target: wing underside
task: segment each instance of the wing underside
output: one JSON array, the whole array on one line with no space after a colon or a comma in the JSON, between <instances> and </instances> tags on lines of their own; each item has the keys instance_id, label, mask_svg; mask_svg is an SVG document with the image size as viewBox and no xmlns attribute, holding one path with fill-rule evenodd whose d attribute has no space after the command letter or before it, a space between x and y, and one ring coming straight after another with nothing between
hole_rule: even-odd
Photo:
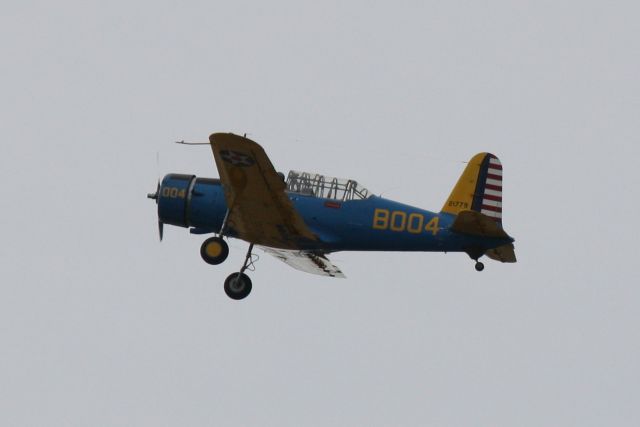
<instances>
[{"instance_id":1,"label":"wing underside","mask_svg":"<svg viewBox=\"0 0 640 427\"><path fill-rule=\"evenodd\" d=\"M308 273L325 276L342 278L346 277L338 267L333 264L326 258L325 254L308 251L291 250L277 249L269 247L261 247L261 249L284 262L295 269Z\"/></svg>"}]
</instances>

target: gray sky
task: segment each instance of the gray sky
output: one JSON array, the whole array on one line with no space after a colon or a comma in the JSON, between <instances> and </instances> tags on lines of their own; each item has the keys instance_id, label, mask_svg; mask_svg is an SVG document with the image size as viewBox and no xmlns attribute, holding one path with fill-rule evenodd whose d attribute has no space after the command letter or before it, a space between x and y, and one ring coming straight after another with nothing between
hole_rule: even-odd
<instances>
[{"instance_id":1,"label":"gray sky","mask_svg":"<svg viewBox=\"0 0 640 427\"><path fill-rule=\"evenodd\" d=\"M395 425L488 426L640 425L640 355L637 241L640 86L640 44L637 2L549 1L523 2L293 2L10 2L4 2L0 19L2 150L0 154L2 239L0 250L0 425L15 426ZM174 139L204 141L214 131L245 133L264 146L278 170L305 169L354 178L383 196L438 211L468 160L475 153L487 150L499 156L504 166L504 225L516 239L517 265L490 262L480 275L465 254L337 253L331 258L349 277L340 281L303 274L264 254L252 276L255 289L241 304L228 299L222 289L223 278L240 266L247 244L232 240L228 262L215 268L202 262L198 252L203 238L169 226L162 244L157 241L155 204L145 198L161 173L182 172L218 176L209 148L172 146Z\"/></svg>"}]
</instances>

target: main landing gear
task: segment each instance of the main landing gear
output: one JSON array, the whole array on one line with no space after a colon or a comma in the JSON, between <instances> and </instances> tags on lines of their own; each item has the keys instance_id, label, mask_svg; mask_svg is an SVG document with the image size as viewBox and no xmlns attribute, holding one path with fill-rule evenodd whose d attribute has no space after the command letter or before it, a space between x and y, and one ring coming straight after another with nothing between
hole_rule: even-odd
<instances>
[{"instance_id":1,"label":"main landing gear","mask_svg":"<svg viewBox=\"0 0 640 427\"><path fill-rule=\"evenodd\" d=\"M203 260L207 263L212 265L216 265L220 264L225 261L228 256L229 252L229 248L227 243L220 237L212 237L205 240L201 246L200 253Z\"/></svg>"},{"instance_id":2,"label":"main landing gear","mask_svg":"<svg viewBox=\"0 0 640 427\"><path fill-rule=\"evenodd\" d=\"M224 283L224 289L226 294L231 298L235 300L239 300L243 299L249 295L252 289L252 283L249 277L244 273L249 267L253 265L252 251L254 244L251 243L247 252L244 263L239 272L233 273L227 277Z\"/></svg>"},{"instance_id":3,"label":"main landing gear","mask_svg":"<svg viewBox=\"0 0 640 427\"><path fill-rule=\"evenodd\" d=\"M251 280L244 272L248 269L252 268L254 260L252 252L254 245L250 244L249 248L246 255L244 263L239 272L233 273L227 277L224 283L224 289L226 294L231 298L235 300L240 300L246 298L252 290L252 284ZM202 243L200 252L203 260L209 264L214 265L218 265L225 261L229 253L229 248L227 243L219 236L209 238Z\"/></svg>"},{"instance_id":4,"label":"main landing gear","mask_svg":"<svg viewBox=\"0 0 640 427\"><path fill-rule=\"evenodd\" d=\"M226 213L218 236L210 237L203 242L200 249L200 253L203 260L207 263L213 265L218 265L225 261L229 253L229 248L227 243L223 240L223 236L225 235L227 220L229 216L229 208Z\"/></svg>"},{"instance_id":5,"label":"main landing gear","mask_svg":"<svg viewBox=\"0 0 640 427\"><path fill-rule=\"evenodd\" d=\"M246 298L250 293L252 289L252 283L250 279L244 272L248 269L252 269L254 261L252 251L255 244L251 243L248 249L243 265L239 271L228 276L224 282L224 289L226 294L231 298L235 300L240 300ZM227 221L229 217L230 210L228 209L226 213L218 236L210 237L203 242L200 249L200 253L203 260L207 263L212 265L216 265L220 264L226 260L229 254L229 249L228 245L223 239L226 229Z\"/></svg>"}]
</instances>

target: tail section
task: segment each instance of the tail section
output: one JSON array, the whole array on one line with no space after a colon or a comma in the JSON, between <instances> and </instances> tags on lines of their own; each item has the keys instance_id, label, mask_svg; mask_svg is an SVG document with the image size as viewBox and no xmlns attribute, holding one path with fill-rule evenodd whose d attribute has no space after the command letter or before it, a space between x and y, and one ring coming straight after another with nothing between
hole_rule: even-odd
<instances>
[{"instance_id":1,"label":"tail section","mask_svg":"<svg viewBox=\"0 0 640 427\"><path fill-rule=\"evenodd\" d=\"M443 207L442 212L457 215L450 228L454 232L488 239L486 243L464 249L472 258L477 260L483 254L494 260L511 263L516 261L513 240L504 230L502 226L502 166L499 160L495 155L488 153L479 153L471 159Z\"/></svg>"},{"instance_id":2,"label":"tail section","mask_svg":"<svg viewBox=\"0 0 640 427\"><path fill-rule=\"evenodd\" d=\"M501 225L502 213L502 166L499 160L495 155L488 153L478 153L471 159L443 207L442 212L457 215L461 212L471 210L485 215Z\"/></svg>"}]
</instances>

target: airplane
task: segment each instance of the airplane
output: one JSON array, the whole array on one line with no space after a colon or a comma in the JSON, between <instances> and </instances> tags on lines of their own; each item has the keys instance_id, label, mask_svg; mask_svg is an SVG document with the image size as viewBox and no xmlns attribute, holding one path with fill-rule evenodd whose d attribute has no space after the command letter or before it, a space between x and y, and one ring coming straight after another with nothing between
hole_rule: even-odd
<instances>
[{"instance_id":1,"label":"airplane","mask_svg":"<svg viewBox=\"0 0 640 427\"><path fill-rule=\"evenodd\" d=\"M252 282L245 272L254 265L254 245L300 271L331 277L344 278L343 272L326 257L330 253L341 251L395 251L464 252L474 261L477 272L483 270L482 256L505 263L516 262L513 240L502 228L502 164L494 154L480 152L471 158L441 210L437 213L404 204L375 195L355 180L335 178L315 173L290 171L287 177L276 171L262 147L248 138L230 133L213 133L206 144L211 146L220 178L202 178L186 174L168 173L158 184L156 192L146 195L157 202L159 233L162 241L164 224L188 228L192 234L214 234L201 244L200 256L207 264L218 265L225 261L230 249L224 238L238 238L250 243L242 267L224 280L224 290L231 299L242 300L252 291Z\"/></svg>"}]
</instances>

